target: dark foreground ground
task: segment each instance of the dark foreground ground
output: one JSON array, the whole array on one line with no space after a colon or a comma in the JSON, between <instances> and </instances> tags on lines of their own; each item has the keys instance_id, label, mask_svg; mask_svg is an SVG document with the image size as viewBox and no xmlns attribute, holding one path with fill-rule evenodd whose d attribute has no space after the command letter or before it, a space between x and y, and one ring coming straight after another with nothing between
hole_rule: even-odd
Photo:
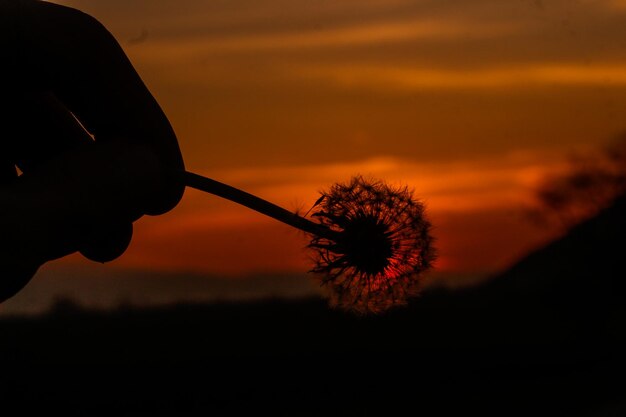
<instances>
[{"instance_id":1,"label":"dark foreground ground","mask_svg":"<svg viewBox=\"0 0 626 417\"><path fill-rule=\"evenodd\" d=\"M0 320L0 416L31 415L38 413L85 416L185 416L189 415L354 416L487 415L515 416L626 416L626 270L624 264L626 225L626 204L624 199L598 217L572 230L567 236L534 253L486 285L457 292L429 292L406 307L378 317L355 317L329 309L323 300L271 301L246 304L186 305L139 311L124 309L108 313L83 311L69 304L59 304L51 314L38 318L17 318Z\"/></svg>"},{"instance_id":2,"label":"dark foreground ground","mask_svg":"<svg viewBox=\"0 0 626 417\"><path fill-rule=\"evenodd\" d=\"M73 310L68 304L45 318L4 320L0 325L1 408L22 411L21 415L29 411L59 411L65 415L157 416L208 415L362 416L367 415L472 415L483 412L495 415L626 416L626 392L623 327L614 328L609 316L600 326L596 318L571 320L555 310L547 311L535 305L492 307L474 304L470 297L430 294L407 309L376 318L357 318L329 310L322 301L270 302L245 305L181 306L149 311L119 311L107 314Z\"/></svg>"}]
</instances>

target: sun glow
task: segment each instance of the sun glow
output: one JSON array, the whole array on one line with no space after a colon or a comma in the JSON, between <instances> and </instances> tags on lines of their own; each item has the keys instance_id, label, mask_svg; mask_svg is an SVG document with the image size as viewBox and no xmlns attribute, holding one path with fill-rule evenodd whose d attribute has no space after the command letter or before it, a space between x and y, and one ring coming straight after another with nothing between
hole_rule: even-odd
<instances>
[{"instance_id":1,"label":"sun glow","mask_svg":"<svg viewBox=\"0 0 626 417\"><path fill-rule=\"evenodd\" d=\"M408 185L418 200L424 203L433 222L439 256L436 270L459 270L467 267L480 268L481 263L489 262L501 264L511 259L508 246L497 243L513 230L518 230L517 244L524 248L537 240L536 232L528 229L522 218L523 209L532 201L532 187L544 175L565 169L566 163L556 159L550 154L515 153L504 157L480 160L422 164L391 158L377 158L361 161L320 165L216 170L201 170L201 174L235 186L290 210L304 214L312 207L322 191L341 179L348 179L358 173L367 178L382 178L393 187ZM115 262L119 266L218 273L229 275L271 270L290 271L307 271L311 267L304 248L308 242L305 235L267 217L231 202L189 189L179 207L173 212L155 218L147 217L136 223L134 240L126 254ZM483 243L467 248L467 241ZM488 248L491 253L481 253Z\"/></svg>"}]
</instances>

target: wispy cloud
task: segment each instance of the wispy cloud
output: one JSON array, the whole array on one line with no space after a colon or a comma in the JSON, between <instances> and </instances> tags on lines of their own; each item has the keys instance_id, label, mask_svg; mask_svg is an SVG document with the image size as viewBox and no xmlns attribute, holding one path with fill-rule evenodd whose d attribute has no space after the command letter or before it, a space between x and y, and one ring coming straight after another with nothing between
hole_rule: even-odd
<instances>
[{"instance_id":1,"label":"wispy cloud","mask_svg":"<svg viewBox=\"0 0 626 417\"><path fill-rule=\"evenodd\" d=\"M614 65L599 65L551 64L550 63L506 68L488 68L452 70L448 68L421 68L375 65L338 65L294 68L293 72L304 78L329 82L347 88L390 89L406 91L417 90L493 89L532 86L583 86L587 85L626 86L626 63Z\"/></svg>"},{"instance_id":2,"label":"wispy cloud","mask_svg":"<svg viewBox=\"0 0 626 417\"><path fill-rule=\"evenodd\" d=\"M354 175L382 179L396 185L407 185L415 190L416 197L424 199L432 210L451 212L490 209L528 202L533 188L546 174L561 170L567 166L562 158L556 157L552 151L538 152L516 152L494 158L485 158L463 161L431 163L419 163L407 160L380 157L359 161L318 165L203 171L205 175L247 190L291 209L295 199L305 207L309 207L319 196L319 191L338 181L347 181ZM197 194L194 198L206 198Z\"/></svg>"},{"instance_id":3,"label":"wispy cloud","mask_svg":"<svg viewBox=\"0 0 626 417\"><path fill-rule=\"evenodd\" d=\"M291 50L305 48L338 48L422 40L432 40L478 39L505 35L517 31L515 25L467 21L456 19L409 19L409 20L379 21L362 24L293 31L289 32L284 31L271 33L255 33L242 35L234 34L223 36L216 35L195 36L184 38L164 39L145 45L143 51L136 51L144 55L151 55L158 50L154 57L166 57L179 59L202 56L217 52L261 52L269 50Z\"/></svg>"}]
</instances>

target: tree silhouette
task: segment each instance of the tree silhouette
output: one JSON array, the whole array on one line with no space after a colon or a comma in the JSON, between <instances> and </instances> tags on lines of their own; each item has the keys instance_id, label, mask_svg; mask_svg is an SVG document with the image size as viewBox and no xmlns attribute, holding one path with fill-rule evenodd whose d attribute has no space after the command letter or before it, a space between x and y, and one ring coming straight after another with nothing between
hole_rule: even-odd
<instances>
[{"instance_id":1,"label":"tree silhouette","mask_svg":"<svg viewBox=\"0 0 626 417\"><path fill-rule=\"evenodd\" d=\"M574 155L571 161L571 168L567 173L546 178L538 188L536 194L538 204L531 212L533 218L543 224L567 229L595 215L603 209L611 205L616 198L626 194L626 132L619 135L599 152Z\"/></svg>"}]
</instances>

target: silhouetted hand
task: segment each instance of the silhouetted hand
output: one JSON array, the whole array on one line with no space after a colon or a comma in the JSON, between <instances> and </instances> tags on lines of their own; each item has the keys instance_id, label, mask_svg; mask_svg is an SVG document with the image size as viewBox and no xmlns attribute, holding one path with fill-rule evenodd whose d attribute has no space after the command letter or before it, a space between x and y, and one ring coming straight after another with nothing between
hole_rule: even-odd
<instances>
[{"instance_id":1,"label":"silhouetted hand","mask_svg":"<svg viewBox=\"0 0 626 417\"><path fill-rule=\"evenodd\" d=\"M183 170L183 161L175 135L166 117L111 34L94 19L76 10L44 2L29 0L0 0L0 80L2 87L0 110L2 121L0 150L0 302L19 292L44 262L79 251L90 259L103 262L116 258L126 250L132 235L132 223L145 214L157 215L171 210L181 199L184 187L177 174ZM18 177L17 168L24 173Z\"/></svg>"}]
</instances>

